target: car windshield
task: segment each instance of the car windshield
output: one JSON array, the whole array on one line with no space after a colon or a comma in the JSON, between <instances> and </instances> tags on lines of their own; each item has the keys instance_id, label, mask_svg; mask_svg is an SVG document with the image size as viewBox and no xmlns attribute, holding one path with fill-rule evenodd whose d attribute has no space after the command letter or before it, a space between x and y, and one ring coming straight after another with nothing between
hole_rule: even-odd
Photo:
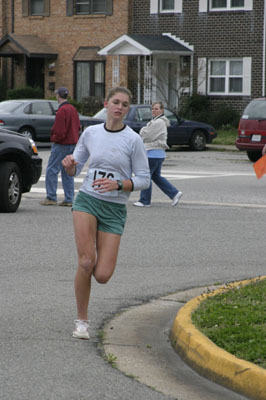
<instances>
[{"instance_id":1,"label":"car windshield","mask_svg":"<svg viewBox=\"0 0 266 400\"><path fill-rule=\"evenodd\" d=\"M243 118L250 119L266 119L266 101L264 100L253 100L246 108L243 114Z\"/></svg>"},{"instance_id":2,"label":"car windshield","mask_svg":"<svg viewBox=\"0 0 266 400\"><path fill-rule=\"evenodd\" d=\"M107 118L107 110L105 107L102 109L93 116L93 118L97 119L106 120ZM127 119L127 115L128 115L127 113L126 116L125 115L124 119Z\"/></svg>"},{"instance_id":3,"label":"car windshield","mask_svg":"<svg viewBox=\"0 0 266 400\"><path fill-rule=\"evenodd\" d=\"M21 105L24 103L20 102L16 102L12 101L13 102L6 101L8 102L1 102L0 105L0 112L12 112Z\"/></svg>"},{"instance_id":4,"label":"car windshield","mask_svg":"<svg viewBox=\"0 0 266 400\"><path fill-rule=\"evenodd\" d=\"M107 110L108 109L104 108L102 109L93 116L93 118L99 119L106 120L107 116Z\"/></svg>"}]
</instances>

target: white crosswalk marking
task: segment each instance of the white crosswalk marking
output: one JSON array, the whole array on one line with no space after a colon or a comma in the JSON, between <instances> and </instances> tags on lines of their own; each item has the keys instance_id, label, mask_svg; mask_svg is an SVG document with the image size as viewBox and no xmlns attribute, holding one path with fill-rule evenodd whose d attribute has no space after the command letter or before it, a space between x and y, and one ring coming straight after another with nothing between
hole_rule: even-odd
<instances>
[{"instance_id":1,"label":"white crosswalk marking","mask_svg":"<svg viewBox=\"0 0 266 400\"><path fill-rule=\"evenodd\" d=\"M212 171L208 172L204 171L190 171L186 170L176 169L162 168L162 175L166 178L172 181L179 180L195 179L214 178L228 177L239 176L255 176L255 173L228 172ZM38 184L33 186L30 193L41 194L45 194L46 192L45 187L39 187L39 183L45 182L45 175L41 175L40 179ZM82 171L79 177L75 177L75 183L77 187L74 192L77 192L79 187L83 181L85 175L86 175L87 171ZM58 176L58 180L59 186L57 192L60 196L64 194L63 188L60 188L62 181L60 176Z\"/></svg>"}]
</instances>

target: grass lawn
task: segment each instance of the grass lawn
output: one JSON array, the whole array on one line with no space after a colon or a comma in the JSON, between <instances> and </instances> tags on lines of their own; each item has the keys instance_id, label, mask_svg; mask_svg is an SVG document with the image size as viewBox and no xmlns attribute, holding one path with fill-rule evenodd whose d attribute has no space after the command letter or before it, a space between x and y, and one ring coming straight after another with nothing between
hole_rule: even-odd
<instances>
[{"instance_id":1,"label":"grass lawn","mask_svg":"<svg viewBox=\"0 0 266 400\"><path fill-rule=\"evenodd\" d=\"M236 128L230 128L232 129L223 130L219 130L217 131L218 135L212 142L214 144L233 145L235 144L235 140L237 139L238 131Z\"/></svg>"},{"instance_id":2,"label":"grass lawn","mask_svg":"<svg viewBox=\"0 0 266 400\"><path fill-rule=\"evenodd\" d=\"M197 310L192 314L192 320L196 327L218 346L239 358L253 363L263 368L266 368L266 279L255 281L246 286L241 286L234 288L230 288L227 292L209 297L201 303Z\"/></svg>"}]
</instances>

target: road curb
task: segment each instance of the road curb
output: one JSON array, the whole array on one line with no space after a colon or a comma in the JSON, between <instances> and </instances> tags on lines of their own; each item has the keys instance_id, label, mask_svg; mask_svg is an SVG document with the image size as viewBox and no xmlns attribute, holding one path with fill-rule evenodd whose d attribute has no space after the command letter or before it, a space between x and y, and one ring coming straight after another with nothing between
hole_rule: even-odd
<instances>
[{"instance_id":1,"label":"road curb","mask_svg":"<svg viewBox=\"0 0 266 400\"><path fill-rule=\"evenodd\" d=\"M266 386L266 370L246 361L239 359L220 348L213 343L192 324L191 315L194 310L199 306L199 303L208 297L228 290L233 287L241 285L246 285L258 279L266 279L266 276L232 283L229 288L224 287L209 293L206 293L191 300L182 307L177 314L170 332L170 338L172 346L183 359L194 369L202 375L236 392L244 395L256 400L265 400Z\"/></svg>"}]
</instances>

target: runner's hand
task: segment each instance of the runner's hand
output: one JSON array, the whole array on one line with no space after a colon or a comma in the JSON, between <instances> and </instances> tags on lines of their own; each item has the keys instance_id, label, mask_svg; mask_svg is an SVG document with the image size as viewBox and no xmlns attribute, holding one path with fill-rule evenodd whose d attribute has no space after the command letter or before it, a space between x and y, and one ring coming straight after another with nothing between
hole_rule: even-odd
<instances>
[{"instance_id":1,"label":"runner's hand","mask_svg":"<svg viewBox=\"0 0 266 400\"><path fill-rule=\"evenodd\" d=\"M71 155L67 155L62 161L62 164L68 175L74 175L76 171L76 164L77 166L78 162L76 162L72 154Z\"/></svg>"},{"instance_id":2,"label":"runner's hand","mask_svg":"<svg viewBox=\"0 0 266 400\"><path fill-rule=\"evenodd\" d=\"M104 193L110 191L116 190L118 189L118 185L116 181L117 180L113 180L106 178L95 179L92 185L93 188L100 193Z\"/></svg>"}]
</instances>

